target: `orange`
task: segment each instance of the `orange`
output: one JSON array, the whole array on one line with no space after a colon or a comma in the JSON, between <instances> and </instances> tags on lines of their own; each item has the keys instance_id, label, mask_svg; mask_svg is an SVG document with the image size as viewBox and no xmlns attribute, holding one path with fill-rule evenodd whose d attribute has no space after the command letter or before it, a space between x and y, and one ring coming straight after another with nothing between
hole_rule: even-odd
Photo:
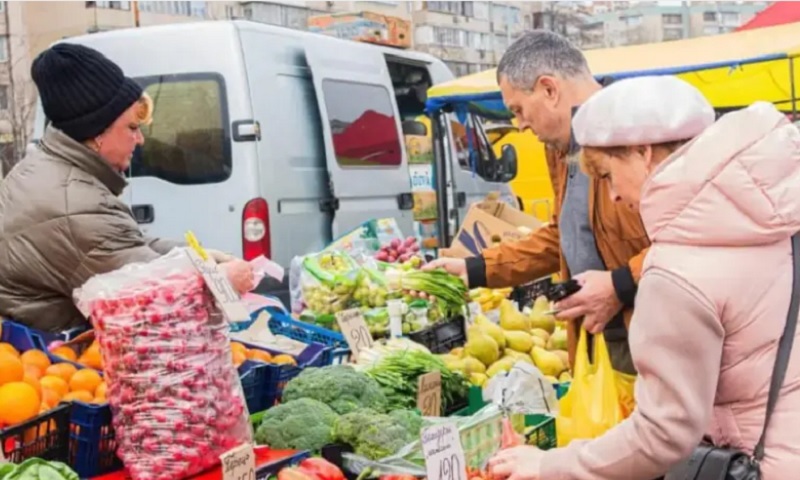
<instances>
[{"instance_id":1,"label":"orange","mask_svg":"<svg viewBox=\"0 0 800 480\"><path fill-rule=\"evenodd\" d=\"M36 390L40 397L41 397L41 386L38 378L35 378L25 374L22 381L32 386Z\"/></svg>"},{"instance_id":2,"label":"orange","mask_svg":"<svg viewBox=\"0 0 800 480\"><path fill-rule=\"evenodd\" d=\"M94 393L95 397L95 401L96 400L106 401L107 391L107 386L105 382L104 381L99 384Z\"/></svg>"},{"instance_id":3,"label":"orange","mask_svg":"<svg viewBox=\"0 0 800 480\"><path fill-rule=\"evenodd\" d=\"M235 350L232 351L232 356L233 362L236 367L240 366L247 358L245 353L241 351Z\"/></svg>"},{"instance_id":4,"label":"orange","mask_svg":"<svg viewBox=\"0 0 800 480\"><path fill-rule=\"evenodd\" d=\"M19 357L19 353L16 348L12 345L8 343L2 342L0 342L0 351L4 351L8 353L10 353L17 357Z\"/></svg>"},{"instance_id":5,"label":"orange","mask_svg":"<svg viewBox=\"0 0 800 480\"><path fill-rule=\"evenodd\" d=\"M12 382L18 382L22 380L24 375L24 368L20 359L7 351L0 351L0 386Z\"/></svg>"},{"instance_id":6,"label":"orange","mask_svg":"<svg viewBox=\"0 0 800 480\"><path fill-rule=\"evenodd\" d=\"M62 377L50 375L46 375L40 379L40 383L42 390L51 390L55 391L58 395L59 399L65 395L69 392L69 385Z\"/></svg>"},{"instance_id":7,"label":"orange","mask_svg":"<svg viewBox=\"0 0 800 480\"><path fill-rule=\"evenodd\" d=\"M70 392L63 397L61 401L78 401L87 403L91 403L95 397L92 394L86 391L78 390L80 391L76 391Z\"/></svg>"},{"instance_id":8,"label":"orange","mask_svg":"<svg viewBox=\"0 0 800 480\"><path fill-rule=\"evenodd\" d=\"M46 353L39 350L31 349L21 354L20 359L24 365L33 365L38 367L42 370L47 369L51 364L51 360L47 357Z\"/></svg>"},{"instance_id":9,"label":"orange","mask_svg":"<svg viewBox=\"0 0 800 480\"><path fill-rule=\"evenodd\" d=\"M281 354L274 357L271 361L275 364L284 365L292 365L296 366L297 364L296 360L290 356L285 354Z\"/></svg>"},{"instance_id":10,"label":"orange","mask_svg":"<svg viewBox=\"0 0 800 480\"><path fill-rule=\"evenodd\" d=\"M71 348L66 346L61 346L52 350L51 353L59 357L73 362L77 361L77 355L75 351Z\"/></svg>"},{"instance_id":11,"label":"orange","mask_svg":"<svg viewBox=\"0 0 800 480\"><path fill-rule=\"evenodd\" d=\"M246 355L248 349L242 344L238 342L231 342L231 350L234 351L239 351L244 354Z\"/></svg>"},{"instance_id":12,"label":"orange","mask_svg":"<svg viewBox=\"0 0 800 480\"><path fill-rule=\"evenodd\" d=\"M72 392L81 391L87 392L93 396L95 391L103 381L102 378L97 371L89 369L83 369L76 372L71 378L69 382L69 387Z\"/></svg>"},{"instance_id":13,"label":"orange","mask_svg":"<svg viewBox=\"0 0 800 480\"><path fill-rule=\"evenodd\" d=\"M22 382L11 382L0 387L0 422L9 425L14 425L32 418L39 414L40 407L40 399L35 389L29 384Z\"/></svg>"},{"instance_id":14,"label":"orange","mask_svg":"<svg viewBox=\"0 0 800 480\"><path fill-rule=\"evenodd\" d=\"M24 371L24 375L30 377L34 378L38 380L43 376L44 369L42 369L37 366L28 364L23 364Z\"/></svg>"},{"instance_id":15,"label":"orange","mask_svg":"<svg viewBox=\"0 0 800 480\"><path fill-rule=\"evenodd\" d=\"M42 406L47 410L55 407L61 400L63 396L58 389L42 387L41 389L42 395Z\"/></svg>"},{"instance_id":16,"label":"orange","mask_svg":"<svg viewBox=\"0 0 800 480\"><path fill-rule=\"evenodd\" d=\"M68 383L72 376L76 373L77 369L76 367L68 363L58 363L50 366L45 369L45 376L56 376L60 377Z\"/></svg>"},{"instance_id":17,"label":"orange","mask_svg":"<svg viewBox=\"0 0 800 480\"><path fill-rule=\"evenodd\" d=\"M87 348L79 358L78 362L87 367L99 370L103 369L103 364L102 357L100 349L99 344L95 341Z\"/></svg>"},{"instance_id":18,"label":"orange","mask_svg":"<svg viewBox=\"0 0 800 480\"><path fill-rule=\"evenodd\" d=\"M250 350L251 355L249 358L254 361L259 361L269 363L272 361L272 355L268 352L256 349Z\"/></svg>"}]
</instances>

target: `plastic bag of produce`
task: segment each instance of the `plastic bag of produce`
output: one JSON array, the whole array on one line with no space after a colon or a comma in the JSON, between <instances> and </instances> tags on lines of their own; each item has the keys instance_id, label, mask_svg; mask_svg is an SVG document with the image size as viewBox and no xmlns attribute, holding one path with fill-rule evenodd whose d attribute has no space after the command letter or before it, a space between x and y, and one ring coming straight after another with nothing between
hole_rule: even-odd
<instances>
[{"instance_id":1,"label":"plastic bag of produce","mask_svg":"<svg viewBox=\"0 0 800 480\"><path fill-rule=\"evenodd\" d=\"M303 260L300 281L303 303L317 315L334 314L348 308L357 284L357 279L360 269L354 260L346 253L334 251L325 251L320 253L306 256Z\"/></svg>"},{"instance_id":2,"label":"plastic bag of produce","mask_svg":"<svg viewBox=\"0 0 800 480\"><path fill-rule=\"evenodd\" d=\"M119 455L133 480L163 480L189 477L218 463L220 455L241 444L252 441L252 433L241 385L230 354L229 326L218 309L200 274L196 271L184 249L177 249L149 263L132 264L113 272L93 277L75 294L79 308L91 316L102 354Z\"/></svg>"},{"instance_id":3,"label":"plastic bag of produce","mask_svg":"<svg viewBox=\"0 0 800 480\"><path fill-rule=\"evenodd\" d=\"M368 221L334 241L324 250L329 251L342 251L354 256L361 251L366 251L373 254L379 250L382 245L386 245L397 239L402 241L404 237L395 219L391 218L385 218L383 219L376 219Z\"/></svg>"}]
</instances>

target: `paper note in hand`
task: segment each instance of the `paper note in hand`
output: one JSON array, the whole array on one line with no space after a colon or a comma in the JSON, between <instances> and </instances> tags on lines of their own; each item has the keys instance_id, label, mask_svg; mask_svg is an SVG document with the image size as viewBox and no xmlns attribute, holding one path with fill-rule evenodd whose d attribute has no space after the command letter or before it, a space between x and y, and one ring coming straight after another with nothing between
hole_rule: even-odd
<instances>
[{"instance_id":1,"label":"paper note in hand","mask_svg":"<svg viewBox=\"0 0 800 480\"><path fill-rule=\"evenodd\" d=\"M255 455L253 445L248 443L232 449L220 456L223 480L255 480L256 476L255 467Z\"/></svg>"},{"instance_id":2,"label":"paper note in hand","mask_svg":"<svg viewBox=\"0 0 800 480\"><path fill-rule=\"evenodd\" d=\"M465 457L457 425L453 421L424 428L421 433L421 441L428 480L467 480Z\"/></svg>"},{"instance_id":3,"label":"paper note in hand","mask_svg":"<svg viewBox=\"0 0 800 480\"><path fill-rule=\"evenodd\" d=\"M357 358L360 352L367 349L372 348L373 344L372 336L367 326L361 311L357 308L338 312L336 315L337 322L345 339L349 346L353 356Z\"/></svg>"},{"instance_id":4,"label":"paper note in hand","mask_svg":"<svg viewBox=\"0 0 800 480\"><path fill-rule=\"evenodd\" d=\"M246 307L226 276L211 259L203 259L201 255L193 248L187 248L186 251L194 266L203 277L205 282L215 299L219 307L226 319L229 323L249 321L250 315Z\"/></svg>"},{"instance_id":5,"label":"paper note in hand","mask_svg":"<svg viewBox=\"0 0 800 480\"><path fill-rule=\"evenodd\" d=\"M428 417L437 417L441 416L441 374L438 370L419 376L418 383L417 408L421 411L422 415Z\"/></svg>"}]
</instances>

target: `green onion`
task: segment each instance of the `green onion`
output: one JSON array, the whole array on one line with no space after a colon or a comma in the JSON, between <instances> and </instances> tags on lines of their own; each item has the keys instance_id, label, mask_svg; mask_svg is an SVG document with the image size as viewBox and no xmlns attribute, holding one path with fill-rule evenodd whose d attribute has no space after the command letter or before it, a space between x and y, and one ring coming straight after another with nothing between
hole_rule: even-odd
<instances>
[{"instance_id":1,"label":"green onion","mask_svg":"<svg viewBox=\"0 0 800 480\"><path fill-rule=\"evenodd\" d=\"M466 300L468 292L467 287L461 279L448 273L441 269L429 271L421 271L415 270L405 271L397 269L386 271L387 286L391 290L410 290L422 292L437 298L442 303L445 310L452 314L462 314L466 305Z\"/></svg>"}]
</instances>

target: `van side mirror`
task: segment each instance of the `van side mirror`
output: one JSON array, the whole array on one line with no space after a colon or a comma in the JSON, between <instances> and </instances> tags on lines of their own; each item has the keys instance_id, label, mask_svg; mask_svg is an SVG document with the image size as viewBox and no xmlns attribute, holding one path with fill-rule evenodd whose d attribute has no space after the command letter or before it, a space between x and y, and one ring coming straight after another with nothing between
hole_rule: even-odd
<instances>
[{"instance_id":1,"label":"van side mirror","mask_svg":"<svg viewBox=\"0 0 800 480\"><path fill-rule=\"evenodd\" d=\"M421 122L413 120L407 120L402 123L402 130L404 135L423 136L428 136L428 130L425 124Z\"/></svg>"},{"instance_id":2,"label":"van side mirror","mask_svg":"<svg viewBox=\"0 0 800 480\"><path fill-rule=\"evenodd\" d=\"M501 182L506 183L516 178L518 172L517 155L515 147L511 144L507 144L502 147L501 156L499 160L501 171Z\"/></svg>"}]
</instances>

